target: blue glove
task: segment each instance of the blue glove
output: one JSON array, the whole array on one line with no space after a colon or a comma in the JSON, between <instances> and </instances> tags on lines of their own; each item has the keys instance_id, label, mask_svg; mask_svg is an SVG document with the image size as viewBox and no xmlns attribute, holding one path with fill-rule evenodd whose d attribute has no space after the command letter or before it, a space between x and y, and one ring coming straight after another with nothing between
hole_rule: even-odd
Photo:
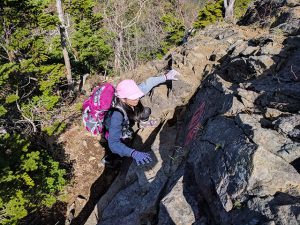
<instances>
[{"instance_id":1,"label":"blue glove","mask_svg":"<svg viewBox=\"0 0 300 225\"><path fill-rule=\"evenodd\" d=\"M150 163L152 160L149 153L142 152L136 151L138 150L133 150L131 154L132 158L136 161L137 165L141 165L141 164L143 165L147 163Z\"/></svg>"},{"instance_id":2,"label":"blue glove","mask_svg":"<svg viewBox=\"0 0 300 225\"><path fill-rule=\"evenodd\" d=\"M176 76L180 75L178 74L180 73L173 69L171 70L166 74L165 73L166 80L178 80L178 78Z\"/></svg>"}]
</instances>

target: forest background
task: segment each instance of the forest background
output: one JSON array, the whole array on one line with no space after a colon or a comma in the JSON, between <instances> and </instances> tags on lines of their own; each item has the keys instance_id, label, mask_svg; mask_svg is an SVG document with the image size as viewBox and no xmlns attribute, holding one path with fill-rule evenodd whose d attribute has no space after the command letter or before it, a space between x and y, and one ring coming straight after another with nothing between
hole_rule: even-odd
<instances>
[{"instance_id":1,"label":"forest background","mask_svg":"<svg viewBox=\"0 0 300 225\"><path fill-rule=\"evenodd\" d=\"M170 49L184 43L193 32L215 22L223 22L225 13L223 0L97 0L21 0L1 0L0 5L0 164L0 224L17 224L20 219L37 212L44 207L51 207L58 199L63 200L60 193L72 178L72 166L67 157L61 155L62 149L56 142L57 138L81 113L81 103L73 104L80 94L83 80L85 76L118 76L148 61L163 58ZM246 10L252 0L236 0L234 4L234 18L229 18L230 22L235 22ZM74 111L70 112L70 105L74 106Z\"/></svg>"}]
</instances>

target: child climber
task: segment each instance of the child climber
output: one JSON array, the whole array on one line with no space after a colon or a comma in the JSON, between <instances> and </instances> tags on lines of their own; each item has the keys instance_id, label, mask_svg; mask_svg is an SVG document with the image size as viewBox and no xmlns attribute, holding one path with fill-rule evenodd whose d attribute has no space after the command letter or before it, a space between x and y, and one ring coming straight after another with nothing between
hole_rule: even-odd
<instances>
[{"instance_id":1,"label":"child climber","mask_svg":"<svg viewBox=\"0 0 300 225\"><path fill-rule=\"evenodd\" d=\"M126 156L134 159L138 165L148 163L152 161L149 153L139 151L128 146L128 142L132 137L132 127L136 121L139 123L141 127L149 125L154 125L152 120L148 120L152 110L148 107L143 107L140 101L140 98L147 94L154 87L169 80L177 80L176 76L180 74L175 70L171 70L164 75L156 77L150 77L144 82L138 85L132 80L124 80L119 83L116 88L116 98L114 107L109 116L110 119L106 119L105 125L108 131L106 136L109 148L112 151L101 161L106 164L110 164L112 161L120 156L122 157Z\"/></svg>"}]
</instances>

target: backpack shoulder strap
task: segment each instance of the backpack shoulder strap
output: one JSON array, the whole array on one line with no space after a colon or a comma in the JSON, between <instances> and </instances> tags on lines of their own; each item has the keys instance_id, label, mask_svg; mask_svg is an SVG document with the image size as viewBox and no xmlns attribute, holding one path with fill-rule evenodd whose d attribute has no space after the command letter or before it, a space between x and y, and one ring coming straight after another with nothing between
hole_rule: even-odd
<instances>
[{"instance_id":1,"label":"backpack shoulder strap","mask_svg":"<svg viewBox=\"0 0 300 225\"><path fill-rule=\"evenodd\" d=\"M116 111L114 110L121 112L123 114L124 118L124 121L125 119L126 123L129 123L129 121L126 111L121 107L117 105L116 105L110 109L113 111Z\"/></svg>"}]
</instances>

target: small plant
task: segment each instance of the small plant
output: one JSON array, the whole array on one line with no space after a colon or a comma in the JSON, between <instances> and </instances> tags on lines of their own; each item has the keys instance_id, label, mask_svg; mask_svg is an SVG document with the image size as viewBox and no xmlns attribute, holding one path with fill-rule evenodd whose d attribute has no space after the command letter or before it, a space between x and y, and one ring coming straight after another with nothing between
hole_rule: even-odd
<instances>
[{"instance_id":1,"label":"small plant","mask_svg":"<svg viewBox=\"0 0 300 225\"><path fill-rule=\"evenodd\" d=\"M233 208L236 209L241 209L242 207L242 202L241 204L240 200L236 200L233 205Z\"/></svg>"},{"instance_id":2,"label":"small plant","mask_svg":"<svg viewBox=\"0 0 300 225\"><path fill-rule=\"evenodd\" d=\"M12 103L18 100L19 98L19 96L18 95L12 94L13 95L8 95L5 100L5 103Z\"/></svg>"},{"instance_id":3,"label":"small plant","mask_svg":"<svg viewBox=\"0 0 300 225\"><path fill-rule=\"evenodd\" d=\"M220 143L217 143L215 146L215 150L217 151L222 149L223 147L224 146Z\"/></svg>"},{"instance_id":4,"label":"small plant","mask_svg":"<svg viewBox=\"0 0 300 225\"><path fill-rule=\"evenodd\" d=\"M7 111L4 106L0 105L0 117L6 114L7 112Z\"/></svg>"},{"instance_id":5,"label":"small plant","mask_svg":"<svg viewBox=\"0 0 300 225\"><path fill-rule=\"evenodd\" d=\"M57 121L51 126L48 126L42 129L44 131L50 136L55 135L57 135L64 131L65 127L66 127L66 123L61 122Z\"/></svg>"}]
</instances>

